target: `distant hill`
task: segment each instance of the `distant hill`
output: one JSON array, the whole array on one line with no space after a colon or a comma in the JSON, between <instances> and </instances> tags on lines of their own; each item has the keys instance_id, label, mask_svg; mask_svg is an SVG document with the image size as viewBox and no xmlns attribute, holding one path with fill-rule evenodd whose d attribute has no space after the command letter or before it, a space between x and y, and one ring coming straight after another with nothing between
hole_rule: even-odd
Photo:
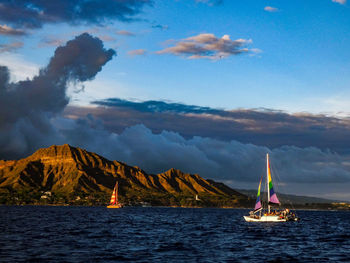
<instances>
[{"instance_id":1,"label":"distant hill","mask_svg":"<svg viewBox=\"0 0 350 263\"><path fill-rule=\"evenodd\" d=\"M301 205L310 204L314 203L315 204L328 204L336 202L342 202L338 200L333 200L316 197L294 195L277 193L279 199L281 203L286 204ZM251 198L256 198L257 190L249 190L239 189L237 191ZM266 192L262 192L261 194L262 196L266 196Z\"/></svg>"},{"instance_id":2,"label":"distant hill","mask_svg":"<svg viewBox=\"0 0 350 263\"><path fill-rule=\"evenodd\" d=\"M119 181L120 197L126 203L134 204L147 202L154 205L209 206L240 206L250 202L249 198L225 185L211 180L205 180L197 174L189 174L173 168L163 173L157 174L149 174L137 167L130 166L124 163L116 161L111 161L97 154L65 144L61 146L54 146L40 149L30 156L24 159L8 161L0 160L0 193L2 193L2 203L11 201L16 203L20 202L31 203L35 202L80 203L84 201L94 204L108 201L115 183ZM198 194L202 201L196 202L193 197Z\"/></svg>"}]
</instances>

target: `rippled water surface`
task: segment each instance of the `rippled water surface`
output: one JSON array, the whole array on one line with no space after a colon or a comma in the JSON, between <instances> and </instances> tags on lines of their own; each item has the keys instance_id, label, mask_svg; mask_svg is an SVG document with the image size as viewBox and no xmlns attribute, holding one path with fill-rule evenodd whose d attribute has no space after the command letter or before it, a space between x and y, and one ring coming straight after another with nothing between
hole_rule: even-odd
<instances>
[{"instance_id":1,"label":"rippled water surface","mask_svg":"<svg viewBox=\"0 0 350 263\"><path fill-rule=\"evenodd\" d=\"M0 206L0 262L120 262L124 261L135 262L350 262L350 212L312 211L299 211L298 215L303 219L299 222L273 223L245 223L243 217L249 210L223 209L142 208L107 209L102 207L35 207L31 206L17 207Z\"/></svg>"}]
</instances>

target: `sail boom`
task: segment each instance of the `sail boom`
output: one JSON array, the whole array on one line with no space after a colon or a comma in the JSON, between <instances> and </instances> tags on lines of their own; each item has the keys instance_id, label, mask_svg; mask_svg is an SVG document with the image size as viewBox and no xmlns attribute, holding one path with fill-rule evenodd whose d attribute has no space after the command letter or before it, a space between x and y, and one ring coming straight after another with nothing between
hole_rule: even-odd
<instances>
[{"instance_id":1,"label":"sail boom","mask_svg":"<svg viewBox=\"0 0 350 263\"><path fill-rule=\"evenodd\" d=\"M253 214L254 213L260 212L263 208L261 206L261 208L254 210Z\"/></svg>"}]
</instances>

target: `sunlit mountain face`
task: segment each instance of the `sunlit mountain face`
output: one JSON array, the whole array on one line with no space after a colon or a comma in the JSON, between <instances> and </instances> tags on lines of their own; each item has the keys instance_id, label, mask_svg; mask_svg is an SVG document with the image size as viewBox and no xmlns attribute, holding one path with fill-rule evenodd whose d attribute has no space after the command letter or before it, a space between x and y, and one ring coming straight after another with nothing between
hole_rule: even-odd
<instances>
[{"instance_id":1,"label":"sunlit mountain face","mask_svg":"<svg viewBox=\"0 0 350 263\"><path fill-rule=\"evenodd\" d=\"M278 190L286 193L317 196L340 200L349 200L350 174L349 122L350 42L348 35L350 26L349 3L345 0L304 1L300 0L278 2L189 0L185 1L132 0L114 1L103 0L25 1L0 1L0 158L8 160L26 157L40 148L67 143L102 155L112 160L118 160L141 167L149 173L157 174L174 167L186 172L221 181L235 188L255 189L264 170L265 154L270 152L272 169Z\"/></svg>"}]
</instances>

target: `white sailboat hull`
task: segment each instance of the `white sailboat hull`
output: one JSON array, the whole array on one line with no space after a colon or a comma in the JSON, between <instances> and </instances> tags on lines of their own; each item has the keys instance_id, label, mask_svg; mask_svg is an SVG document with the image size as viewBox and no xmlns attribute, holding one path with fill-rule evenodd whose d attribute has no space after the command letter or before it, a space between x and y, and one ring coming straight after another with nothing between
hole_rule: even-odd
<instances>
[{"instance_id":1,"label":"white sailboat hull","mask_svg":"<svg viewBox=\"0 0 350 263\"><path fill-rule=\"evenodd\" d=\"M272 215L266 216L264 215L259 218L256 218L248 216L244 216L245 221L250 222L285 222L288 221L284 218L280 218L280 216L276 216Z\"/></svg>"}]
</instances>

